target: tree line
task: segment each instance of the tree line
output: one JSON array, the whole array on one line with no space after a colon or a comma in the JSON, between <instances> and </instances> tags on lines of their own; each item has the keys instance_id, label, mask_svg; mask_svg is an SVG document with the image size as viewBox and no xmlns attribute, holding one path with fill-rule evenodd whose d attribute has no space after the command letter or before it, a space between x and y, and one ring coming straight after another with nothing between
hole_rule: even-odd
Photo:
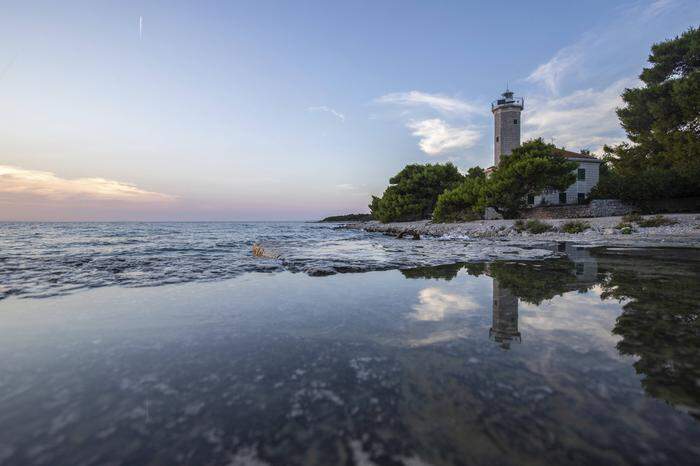
<instances>
[{"instance_id":1,"label":"tree line","mask_svg":"<svg viewBox=\"0 0 700 466\"><path fill-rule=\"evenodd\" d=\"M691 28L680 36L652 46L648 66L640 75L643 86L625 90L622 95L624 106L616 111L629 140L615 146L605 146L599 182L591 193L591 198L617 198L628 202L700 196L700 28ZM383 222L396 221L411 221L432 218L435 222L465 221L483 218L486 207L492 207L506 218L516 218L526 205L527 198L538 195L547 190L564 190L575 181L576 164L558 155L556 147L538 138L524 143L501 161L488 176L481 167L473 167L462 175L454 164L413 164L407 166L389 180L389 185L381 197L373 196L369 206L373 217Z\"/></svg>"}]
</instances>

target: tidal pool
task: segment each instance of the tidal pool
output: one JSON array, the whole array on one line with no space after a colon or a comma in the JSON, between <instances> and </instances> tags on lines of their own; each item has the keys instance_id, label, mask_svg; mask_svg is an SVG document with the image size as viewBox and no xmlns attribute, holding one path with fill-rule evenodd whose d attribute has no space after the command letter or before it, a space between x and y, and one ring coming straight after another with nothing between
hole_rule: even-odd
<instances>
[{"instance_id":1,"label":"tidal pool","mask_svg":"<svg viewBox=\"0 0 700 466\"><path fill-rule=\"evenodd\" d=\"M0 303L0 464L17 465L194 464L237 465L289 464L434 465L698 464L700 453L700 251L672 249L583 249L561 244L568 257L538 262L492 262L315 277L291 273L250 273L226 281L133 288L110 287L43 299L7 298Z\"/></svg>"}]
</instances>

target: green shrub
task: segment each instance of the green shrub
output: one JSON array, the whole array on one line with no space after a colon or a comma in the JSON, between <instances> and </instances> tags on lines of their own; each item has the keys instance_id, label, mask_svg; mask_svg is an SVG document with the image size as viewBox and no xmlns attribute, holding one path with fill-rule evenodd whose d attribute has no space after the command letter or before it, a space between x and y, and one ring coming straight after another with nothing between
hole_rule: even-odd
<instances>
[{"instance_id":1,"label":"green shrub","mask_svg":"<svg viewBox=\"0 0 700 466\"><path fill-rule=\"evenodd\" d=\"M638 220L637 224L641 227L657 227L670 225L677 224L677 221L663 216L664 215L657 215L651 218Z\"/></svg>"},{"instance_id":2,"label":"green shrub","mask_svg":"<svg viewBox=\"0 0 700 466\"><path fill-rule=\"evenodd\" d=\"M620 230L628 228L628 229L632 229L633 227L633 225L631 223L627 222L621 222L613 228Z\"/></svg>"},{"instance_id":3,"label":"green shrub","mask_svg":"<svg viewBox=\"0 0 700 466\"><path fill-rule=\"evenodd\" d=\"M575 234L580 233L590 228L590 223L583 221L569 221L562 224L561 230L565 233Z\"/></svg>"},{"instance_id":4,"label":"green shrub","mask_svg":"<svg viewBox=\"0 0 700 466\"><path fill-rule=\"evenodd\" d=\"M390 184L386 189L381 197L372 196L370 208L373 217L384 223L394 221L412 221L430 218L438 198L446 189L452 189L465 179L452 163L442 164L408 165L389 180Z\"/></svg>"},{"instance_id":5,"label":"green shrub","mask_svg":"<svg viewBox=\"0 0 700 466\"><path fill-rule=\"evenodd\" d=\"M643 218L639 212L634 212L627 214L622 217L622 222L629 223L633 223L638 222L643 219Z\"/></svg>"},{"instance_id":6,"label":"green shrub","mask_svg":"<svg viewBox=\"0 0 700 466\"><path fill-rule=\"evenodd\" d=\"M633 231L634 230L630 227L623 227L621 230L621 234L628 235L632 233Z\"/></svg>"},{"instance_id":7,"label":"green shrub","mask_svg":"<svg viewBox=\"0 0 700 466\"><path fill-rule=\"evenodd\" d=\"M553 230L552 226L544 222L540 221L536 219L532 219L525 221L519 219L514 223L514 227L516 231L521 232L525 231L532 234L539 234Z\"/></svg>"},{"instance_id":8,"label":"green shrub","mask_svg":"<svg viewBox=\"0 0 700 466\"><path fill-rule=\"evenodd\" d=\"M438 197L433 214L433 220L439 223L477 220L482 217L481 212L476 209L485 179L484 175L471 177L469 175L466 179L453 189L449 189L444 192Z\"/></svg>"}]
</instances>

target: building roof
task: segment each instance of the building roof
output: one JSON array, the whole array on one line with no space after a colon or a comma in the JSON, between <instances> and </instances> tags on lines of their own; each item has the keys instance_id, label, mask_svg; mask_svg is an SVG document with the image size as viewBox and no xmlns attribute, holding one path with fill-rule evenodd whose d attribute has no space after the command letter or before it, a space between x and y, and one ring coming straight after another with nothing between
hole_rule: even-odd
<instances>
[{"instance_id":1,"label":"building roof","mask_svg":"<svg viewBox=\"0 0 700 466\"><path fill-rule=\"evenodd\" d=\"M603 160L591 155L587 154L578 153L557 148L554 154L573 160L588 161L592 162L603 163ZM487 168L484 171L488 174L495 170L496 166L491 166Z\"/></svg>"},{"instance_id":2,"label":"building roof","mask_svg":"<svg viewBox=\"0 0 700 466\"><path fill-rule=\"evenodd\" d=\"M587 154L578 153L561 149L556 149L555 153L566 158L571 159L582 159L589 160L592 162L597 162L602 163L602 160L594 156Z\"/></svg>"}]
</instances>

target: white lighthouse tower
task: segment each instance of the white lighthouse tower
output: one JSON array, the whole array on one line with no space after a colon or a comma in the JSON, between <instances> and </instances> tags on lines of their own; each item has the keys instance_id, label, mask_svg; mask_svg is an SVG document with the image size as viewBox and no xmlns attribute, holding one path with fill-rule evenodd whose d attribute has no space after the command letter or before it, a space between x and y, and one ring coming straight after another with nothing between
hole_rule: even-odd
<instances>
[{"instance_id":1,"label":"white lighthouse tower","mask_svg":"<svg viewBox=\"0 0 700 466\"><path fill-rule=\"evenodd\" d=\"M502 157L510 154L512 150L520 145L521 137L521 113L524 108L524 99L515 97L511 90L506 90L502 95L502 97L492 103L492 112L494 115L495 131L494 142L494 166L497 167Z\"/></svg>"}]
</instances>

